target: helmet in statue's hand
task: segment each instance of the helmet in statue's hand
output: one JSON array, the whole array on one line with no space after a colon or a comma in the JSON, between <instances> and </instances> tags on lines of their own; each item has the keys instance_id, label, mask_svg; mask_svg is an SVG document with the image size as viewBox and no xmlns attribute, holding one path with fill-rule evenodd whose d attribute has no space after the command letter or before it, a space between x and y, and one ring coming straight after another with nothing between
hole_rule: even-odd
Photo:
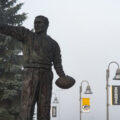
<instances>
[{"instance_id":1,"label":"helmet in statue's hand","mask_svg":"<svg viewBox=\"0 0 120 120\"><path fill-rule=\"evenodd\" d=\"M75 83L75 79L67 75L62 77L61 77L56 80L55 84L59 87L63 89L67 89L72 87Z\"/></svg>"}]
</instances>

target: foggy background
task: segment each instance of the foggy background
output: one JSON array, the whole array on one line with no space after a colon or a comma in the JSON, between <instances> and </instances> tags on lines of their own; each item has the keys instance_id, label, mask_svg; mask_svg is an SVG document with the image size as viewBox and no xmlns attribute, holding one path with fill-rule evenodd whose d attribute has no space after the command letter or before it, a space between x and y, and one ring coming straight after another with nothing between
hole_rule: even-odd
<instances>
[{"instance_id":1,"label":"foggy background","mask_svg":"<svg viewBox=\"0 0 120 120\"><path fill-rule=\"evenodd\" d=\"M31 30L33 27L33 23L35 16L39 15L43 15L49 18L50 23L48 31L48 34L59 43L61 49L63 66L66 74L71 76L76 79L76 84L71 88L67 90L62 90L55 86L55 81L58 77L54 70L53 91L56 94L60 103L58 104L59 110L59 117L51 120L79 120L80 112L79 91L79 87L82 80L88 80L90 84L93 94L91 95L83 95L83 97L91 97L91 109L89 113L83 113L82 116L83 120L106 120L106 72L109 62L114 61L120 62L120 0L21 0L18 2L24 2L21 12L23 11L28 13L28 18L23 25ZM120 106L110 106L110 120L120 120ZM113 64L110 68L110 84L120 85L120 81L112 81L117 67ZM86 84L83 84L83 88L86 88Z\"/></svg>"}]
</instances>

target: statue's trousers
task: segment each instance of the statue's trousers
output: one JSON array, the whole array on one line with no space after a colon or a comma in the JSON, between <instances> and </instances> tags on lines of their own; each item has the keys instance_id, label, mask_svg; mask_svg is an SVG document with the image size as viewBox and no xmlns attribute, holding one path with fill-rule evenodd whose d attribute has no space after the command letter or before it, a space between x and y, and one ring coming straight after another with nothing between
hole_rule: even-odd
<instances>
[{"instance_id":1,"label":"statue's trousers","mask_svg":"<svg viewBox=\"0 0 120 120\"><path fill-rule=\"evenodd\" d=\"M52 71L42 70L38 68L25 68L24 73L24 78L21 97L21 102L20 113L18 119L19 120L32 120L33 116L35 103L37 103L37 120L50 120L50 106L51 100L52 84L53 75Z\"/></svg>"}]
</instances>

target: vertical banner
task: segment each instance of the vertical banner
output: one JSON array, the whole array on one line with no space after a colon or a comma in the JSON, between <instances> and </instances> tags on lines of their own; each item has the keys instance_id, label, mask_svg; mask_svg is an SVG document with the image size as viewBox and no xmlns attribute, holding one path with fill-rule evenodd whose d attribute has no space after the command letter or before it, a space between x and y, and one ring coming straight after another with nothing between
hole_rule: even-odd
<instances>
[{"instance_id":1,"label":"vertical banner","mask_svg":"<svg viewBox=\"0 0 120 120\"><path fill-rule=\"evenodd\" d=\"M57 106L52 106L52 117L57 117Z\"/></svg>"},{"instance_id":2,"label":"vertical banner","mask_svg":"<svg viewBox=\"0 0 120 120\"><path fill-rule=\"evenodd\" d=\"M112 100L111 98L112 104L113 105L120 105L120 86L111 86L111 94Z\"/></svg>"},{"instance_id":3,"label":"vertical banner","mask_svg":"<svg viewBox=\"0 0 120 120\"><path fill-rule=\"evenodd\" d=\"M90 110L90 98L82 98L82 111L85 112L89 112Z\"/></svg>"}]
</instances>

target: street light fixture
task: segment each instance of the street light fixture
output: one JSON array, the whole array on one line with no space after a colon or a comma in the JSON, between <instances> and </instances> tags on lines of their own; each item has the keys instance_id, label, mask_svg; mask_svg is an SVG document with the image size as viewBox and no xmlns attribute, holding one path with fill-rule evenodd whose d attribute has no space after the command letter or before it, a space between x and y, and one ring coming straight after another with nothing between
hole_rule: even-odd
<instances>
[{"instance_id":1,"label":"street light fixture","mask_svg":"<svg viewBox=\"0 0 120 120\"><path fill-rule=\"evenodd\" d=\"M108 68L106 71L106 89L107 93L106 91L107 96L106 94L107 98L106 101L107 99L106 104L106 112L107 116L106 119L109 120L109 85L110 87L109 83L109 79L110 75L109 76L110 68L111 63L112 64L116 64L118 68L117 67L115 78L114 76L113 80L120 80L120 71L119 64L115 61L113 61L109 63Z\"/></svg>"},{"instance_id":2,"label":"street light fixture","mask_svg":"<svg viewBox=\"0 0 120 120\"><path fill-rule=\"evenodd\" d=\"M115 80L120 80L120 69L118 68L116 72L116 74L114 78L112 79Z\"/></svg>"},{"instance_id":3,"label":"street light fixture","mask_svg":"<svg viewBox=\"0 0 120 120\"><path fill-rule=\"evenodd\" d=\"M57 97L55 96L53 103L54 103L58 104L59 102Z\"/></svg>"},{"instance_id":4,"label":"street light fixture","mask_svg":"<svg viewBox=\"0 0 120 120\"><path fill-rule=\"evenodd\" d=\"M53 103L58 104L59 102L59 101L55 93L53 93L52 92L52 96L54 94L55 96L53 102Z\"/></svg>"},{"instance_id":5,"label":"street light fixture","mask_svg":"<svg viewBox=\"0 0 120 120\"><path fill-rule=\"evenodd\" d=\"M87 83L87 87L85 93L83 94L92 94L92 92L88 81L87 80L83 80L81 83L80 90L80 120L82 120L82 113L81 106L82 94L82 87L83 83Z\"/></svg>"},{"instance_id":6,"label":"street light fixture","mask_svg":"<svg viewBox=\"0 0 120 120\"><path fill-rule=\"evenodd\" d=\"M85 94L92 94L92 92L90 86L88 85L86 89Z\"/></svg>"},{"instance_id":7,"label":"street light fixture","mask_svg":"<svg viewBox=\"0 0 120 120\"><path fill-rule=\"evenodd\" d=\"M52 106L51 107L52 113L52 117L57 117L57 108L58 110L57 105L58 103L59 105L58 97L57 99L56 93L52 93L52 95L55 95L54 99L52 103L55 104L57 104Z\"/></svg>"}]
</instances>

